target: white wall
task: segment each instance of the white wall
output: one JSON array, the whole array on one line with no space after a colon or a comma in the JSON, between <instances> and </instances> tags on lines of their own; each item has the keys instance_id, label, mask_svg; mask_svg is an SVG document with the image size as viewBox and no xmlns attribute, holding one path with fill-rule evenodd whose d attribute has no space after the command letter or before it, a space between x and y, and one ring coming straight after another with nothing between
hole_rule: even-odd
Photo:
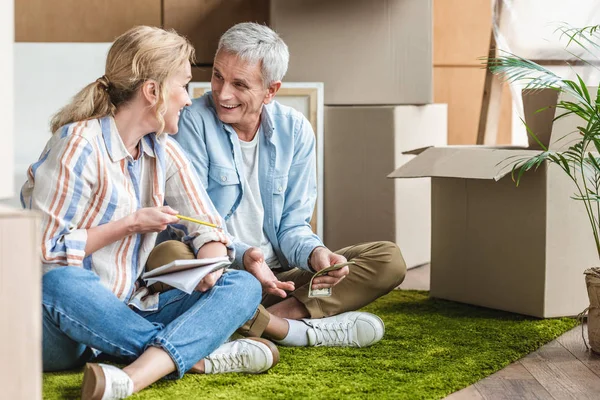
<instances>
[{"instance_id":1,"label":"white wall","mask_svg":"<svg viewBox=\"0 0 600 400\"><path fill-rule=\"evenodd\" d=\"M51 134L49 124L51 117L75 95L83 87L103 75L106 56L111 43L15 43L14 48L15 105L14 110L15 133L14 142L14 195L3 203L20 207L19 192L25 180L27 167L38 159ZM10 165L11 169L13 165L12 159ZM0 145L0 153L3 151Z\"/></svg>"},{"instance_id":2,"label":"white wall","mask_svg":"<svg viewBox=\"0 0 600 400\"><path fill-rule=\"evenodd\" d=\"M13 94L14 90L13 67L14 21L14 4L13 0L2 0L0 3L0 60L0 75L3 79L2 90L0 96L0 119L2 128L0 131L0 199L13 196L13 131L14 127L13 116Z\"/></svg>"}]
</instances>

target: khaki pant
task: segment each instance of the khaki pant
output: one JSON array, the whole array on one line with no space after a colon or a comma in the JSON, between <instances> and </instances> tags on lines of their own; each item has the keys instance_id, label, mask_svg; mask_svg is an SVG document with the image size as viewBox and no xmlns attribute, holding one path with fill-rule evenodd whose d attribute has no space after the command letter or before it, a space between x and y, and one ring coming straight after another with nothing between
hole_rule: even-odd
<instances>
[{"instance_id":1,"label":"khaki pant","mask_svg":"<svg viewBox=\"0 0 600 400\"><path fill-rule=\"evenodd\" d=\"M349 275L333 288L331 297L308 298L308 285L313 273L297 268L282 272L275 272L276 277L281 281L291 281L295 283L296 290L290 294L305 306L309 313L311 318L321 318L359 309L391 291L403 281L406 273L406 265L397 245L391 242L380 241L360 244L347 247L335 252L350 261L354 261L357 265L349 265ZM270 295L264 295L260 306L253 318L240 328L240 332L246 336L261 336L269 321L270 315L265 309L285 299ZM189 250L185 244L175 241L168 241L162 243L151 252L147 265L162 265L177 258L180 254L185 258L189 258ZM154 261L160 258L160 264Z\"/></svg>"}]
</instances>

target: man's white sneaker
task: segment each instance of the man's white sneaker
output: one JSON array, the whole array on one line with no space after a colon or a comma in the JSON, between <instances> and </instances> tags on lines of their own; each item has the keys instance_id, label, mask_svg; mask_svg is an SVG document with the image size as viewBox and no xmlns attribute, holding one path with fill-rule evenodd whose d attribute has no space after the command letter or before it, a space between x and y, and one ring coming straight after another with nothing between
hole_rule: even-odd
<instances>
[{"instance_id":1,"label":"man's white sneaker","mask_svg":"<svg viewBox=\"0 0 600 400\"><path fill-rule=\"evenodd\" d=\"M372 345L382 339L385 330L383 321L375 315L367 312L347 312L338 315L319 319L303 319L302 321L309 326L307 333L309 346L327 346L350 347L366 347Z\"/></svg>"},{"instance_id":2,"label":"man's white sneaker","mask_svg":"<svg viewBox=\"0 0 600 400\"><path fill-rule=\"evenodd\" d=\"M111 365L103 364L97 364L89 363L85 365L82 389L81 400L112 400L123 399L132 395L134 387L133 381L130 378L124 371Z\"/></svg>"},{"instance_id":3,"label":"man's white sneaker","mask_svg":"<svg viewBox=\"0 0 600 400\"><path fill-rule=\"evenodd\" d=\"M205 373L210 374L236 372L259 373L266 371L279 362L279 352L276 346L271 342L265 339L259 338L244 338L225 343L205 358Z\"/></svg>"}]
</instances>

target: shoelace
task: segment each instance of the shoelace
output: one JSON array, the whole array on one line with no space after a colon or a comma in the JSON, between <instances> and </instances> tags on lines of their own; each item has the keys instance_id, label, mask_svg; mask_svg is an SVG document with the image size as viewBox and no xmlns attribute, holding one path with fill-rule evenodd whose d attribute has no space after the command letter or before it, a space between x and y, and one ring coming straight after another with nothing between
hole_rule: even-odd
<instances>
[{"instance_id":1,"label":"shoelace","mask_svg":"<svg viewBox=\"0 0 600 400\"><path fill-rule=\"evenodd\" d=\"M350 345L353 339L352 335L353 331L352 329L354 323L349 321L347 322L334 322L330 323L316 324L313 326L316 336L316 346L326 344L340 346Z\"/></svg>"},{"instance_id":2,"label":"shoelace","mask_svg":"<svg viewBox=\"0 0 600 400\"><path fill-rule=\"evenodd\" d=\"M249 364L249 356L247 352L243 351L239 353L230 353L214 355L209 358L212 363L212 373L221 373L226 372L233 371L237 369L247 369Z\"/></svg>"}]
</instances>

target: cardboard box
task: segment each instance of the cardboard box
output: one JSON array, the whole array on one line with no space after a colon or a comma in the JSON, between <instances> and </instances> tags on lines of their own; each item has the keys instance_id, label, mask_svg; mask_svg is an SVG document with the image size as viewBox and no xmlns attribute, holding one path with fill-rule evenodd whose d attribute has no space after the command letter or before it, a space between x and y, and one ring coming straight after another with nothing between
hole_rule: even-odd
<instances>
[{"instance_id":1,"label":"cardboard box","mask_svg":"<svg viewBox=\"0 0 600 400\"><path fill-rule=\"evenodd\" d=\"M333 250L366 241L388 240L397 243L401 249L408 266L413 267L430 261L430 184L428 178L413 180L390 180L385 178L389 171L411 160L415 156L402 154L403 150L432 145L444 145L446 141L447 124L446 120L447 108L444 104L421 106L333 107L325 107L324 216L325 244Z\"/></svg>"},{"instance_id":2,"label":"cardboard box","mask_svg":"<svg viewBox=\"0 0 600 400\"><path fill-rule=\"evenodd\" d=\"M282 37L290 49L290 64L285 80L290 81L321 81L325 83L325 105L432 104L433 97L432 80L432 0L271 0L270 24Z\"/></svg>"},{"instance_id":3,"label":"cardboard box","mask_svg":"<svg viewBox=\"0 0 600 400\"><path fill-rule=\"evenodd\" d=\"M15 126L14 115L15 106L14 69L14 33L13 10L13 0L0 3L0 54L3 60L0 66L0 75L5 83L0 100L0 119L3 125L2 142L0 149L0 199L9 198L14 195L13 191L14 157L14 130Z\"/></svg>"},{"instance_id":4,"label":"cardboard box","mask_svg":"<svg viewBox=\"0 0 600 400\"><path fill-rule=\"evenodd\" d=\"M476 144L481 109L484 90L485 74L485 69L480 67L434 67L434 103L448 103L448 144L455 145L472 145ZM496 145L512 144L512 97L508 84L503 84L501 106Z\"/></svg>"},{"instance_id":5,"label":"cardboard box","mask_svg":"<svg viewBox=\"0 0 600 400\"><path fill-rule=\"evenodd\" d=\"M190 82L210 82L212 77L212 67L192 67L192 81Z\"/></svg>"},{"instance_id":6,"label":"cardboard box","mask_svg":"<svg viewBox=\"0 0 600 400\"><path fill-rule=\"evenodd\" d=\"M432 217L431 296L461 302L540 317L553 317L575 315L587 307L588 302L583 273L585 269L599 264L590 225L583 204L570 198L575 193L575 186L557 166L544 164L535 172L527 173L518 188L510 178L511 164L518 159L529 158L540 151L536 150L456 146L443 148L430 148L388 176L395 178L432 177ZM531 128L547 141L551 149L562 151L570 139L565 138L580 122L573 116L552 122L555 109L536 114L526 113L526 121ZM525 110L533 111L556 102L556 93L551 91L542 91L524 96ZM551 134L542 130L551 128Z\"/></svg>"},{"instance_id":7,"label":"cardboard box","mask_svg":"<svg viewBox=\"0 0 600 400\"><path fill-rule=\"evenodd\" d=\"M0 384L2 388L2 399L42 399L42 357L41 268L39 248L41 243L40 216L35 212L11 209L0 205L0 314L3 320L3 328L0 332Z\"/></svg>"},{"instance_id":8,"label":"cardboard box","mask_svg":"<svg viewBox=\"0 0 600 400\"><path fill-rule=\"evenodd\" d=\"M120 0L62 0L58 1L36 0L15 0L14 18L15 22L15 41L20 42L112 42L116 37L135 26L140 25L161 26L161 0L129 0L125 3Z\"/></svg>"},{"instance_id":9,"label":"cardboard box","mask_svg":"<svg viewBox=\"0 0 600 400\"><path fill-rule=\"evenodd\" d=\"M228 29L235 24L248 21L269 24L269 0L207 0L203 1L191 0L164 0L163 11L164 28L171 28L188 37L195 47L197 63L203 65L212 64L220 36Z\"/></svg>"},{"instance_id":10,"label":"cardboard box","mask_svg":"<svg viewBox=\"0 0 600 400\"><path fill-rule=\"evenodd\" d=\"M490 1L472 0L435 0L433 7L433 17L435 22L433 27L434 39L434 51L433 56L434 66L472 66L483 70L481 57L488 56L492 26L492 9Z\"/></svg>"}]
</instances>

